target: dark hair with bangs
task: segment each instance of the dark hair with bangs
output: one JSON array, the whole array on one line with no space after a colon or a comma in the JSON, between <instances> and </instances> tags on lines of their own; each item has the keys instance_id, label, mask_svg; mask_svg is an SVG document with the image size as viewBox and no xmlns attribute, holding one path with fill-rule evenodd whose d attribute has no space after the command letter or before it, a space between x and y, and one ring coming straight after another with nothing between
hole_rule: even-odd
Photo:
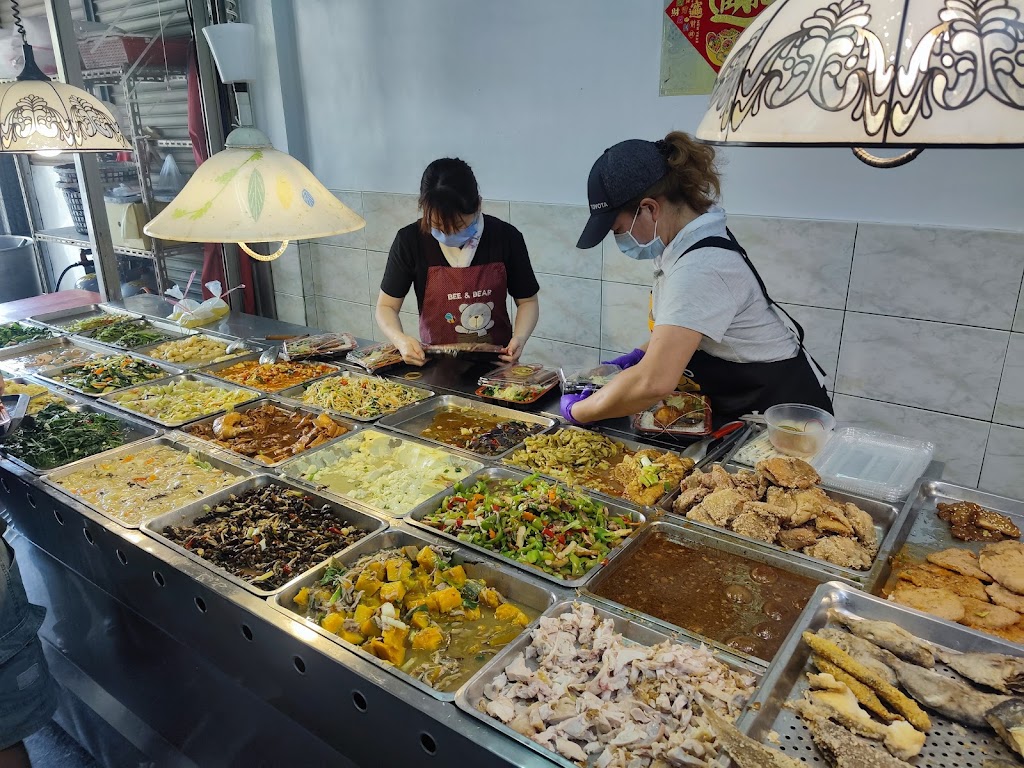
<instances>
[{"instance_id":1,"label":"dark hair with bangs","mask_svg":"<svg viewBox=\"0 0 1024 768\"><path fill-rule=\"evenodd\" d=\"M462 229L461 216L476 213L480 206L481 200L476 179L469 164L459 158L441 158L430 163L422 174L418 204L422 212L421 229L428 234L433 226L449 235Z\"/></svg>"}]
</instances>

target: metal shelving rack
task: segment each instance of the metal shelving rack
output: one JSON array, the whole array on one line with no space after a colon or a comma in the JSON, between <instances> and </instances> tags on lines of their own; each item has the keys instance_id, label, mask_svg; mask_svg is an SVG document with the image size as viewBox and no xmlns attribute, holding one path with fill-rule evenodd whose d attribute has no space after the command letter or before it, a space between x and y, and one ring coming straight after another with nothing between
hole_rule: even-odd
<instances>
[{"instance_id":1,"label":"metal shelving rack","mask_svg":"<svg viewBox=\"0 0 1024 768\"><path fill-rule=\"evenodd\" d=\"M148 219L152 219L158 212L151 181L151 149L155 147L165 149L177 149L192 148L192 141L185 139L152 139L144 133L142 116L135 94L138 83L169 82L186 82L187 74L184 68L143 67L132 64L125 64L118 67L83 71L83 80L88 87L118 87L123 97L123 105L128 113L130 128L130 139L135 149L134 155L142 196ZM119 256L146 259L153 261L158 293L162 294L172 283L168 278L165 257L183 254L201 252L203 246L191 243L169 244L154 238L151 249L139 249L115 245L114 252ZM88 249L94 248L88 235L83 235L72 226L52 229L40 228L37 217L30 214L30 220L36 240ZM18 172L22 175L26 174L27 163L17 163ZM32 212L39 209L26 201L26 210ZM28 190L32 187L22 179L22 190Z\"/></svg>"}]
</instances>

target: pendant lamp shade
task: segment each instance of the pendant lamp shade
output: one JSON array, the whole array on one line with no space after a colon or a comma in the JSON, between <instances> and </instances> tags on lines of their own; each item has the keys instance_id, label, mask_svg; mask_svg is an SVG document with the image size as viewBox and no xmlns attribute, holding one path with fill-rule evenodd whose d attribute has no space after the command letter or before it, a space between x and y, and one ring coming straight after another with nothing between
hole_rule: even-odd
<instances>
[{"instance_id":1,"label":"pendant lamp shade","mask_svg":"<svg viewBox=\"0 0 1024 768\"><path fill-rule=\"evenodd\" d=\"M1024 0L777 0L762 11L740 37L718 76L709 107L695 135L712 143L755 145L804 145L885 148L1024 146Z\"/></svg>"},{"instance_id":2,"label":"pendant lamp shade","mask_svg":"<svg viewBox=\"0 0 1024 768\"><path fill-rule=\"evenodd\" d=\"M165 209L146 225L145 234L159 239L194 242L237 242L254 258L267 260L278 257L290 240L318 238L355 231L366 225L364 219L346 206L327 190L303 164L289 155L274 149L266 135L254 128L237 128L227 137L225 149L213 155L201 165L182 190ZM252 252L245 243L283 242L281 248L270 257Z\"/></svg>"},{"instance_id":3,"label":"pendant lamp shade","mask_svg":"<svg viewBox=\"0 0 1024 768\"><path fill-rule=\"evenodd\" d=\"M116 120L100 101L82 89L49 79L36 67L30 46L25 45L26 68L17 81L0 84L0 151L9 153L110 152L132 150L131 146L119 130Z\"/></svg>"}]
</instances>

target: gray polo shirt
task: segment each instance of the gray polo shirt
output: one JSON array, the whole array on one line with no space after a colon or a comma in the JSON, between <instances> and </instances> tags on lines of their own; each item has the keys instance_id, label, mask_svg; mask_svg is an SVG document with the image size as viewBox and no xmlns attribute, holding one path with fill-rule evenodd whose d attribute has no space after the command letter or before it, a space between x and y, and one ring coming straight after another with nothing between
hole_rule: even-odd
<instances>
[{"instance_id":1,"label":"gray polo shirt","mask_svg":"<svg viewBox=\"0 0 1024 768\"><path fill-rule=\"evenodd\" d=\"M796 336L767 303L751 270L739 253L721 248L704 247L679 257L686 249L707 237L727 237L725 211L715 206L683 229L655 262L652 311L655 324L683 327L699 332L704 336L698 348L716 357L735 362L773 362L794 357L799 348Z\"/></svg>"}]
</instances>

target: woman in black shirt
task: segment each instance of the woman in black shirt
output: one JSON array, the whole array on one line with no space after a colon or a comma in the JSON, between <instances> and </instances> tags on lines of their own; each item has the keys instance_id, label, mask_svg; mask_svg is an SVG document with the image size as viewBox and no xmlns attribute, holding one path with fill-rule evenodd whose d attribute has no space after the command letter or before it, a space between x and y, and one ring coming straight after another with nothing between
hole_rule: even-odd
<instances>
[{"instance_id":1,"label":"woman in black shirt","mask_svg":"<svg viewBox=\"0 0 1024 768\"><path fill-rule=\"evenodd\" d=\"M517 361L539 318L538 286L523 237L514 226L482 212L477 182L469 165L460 159L446 158L433 161L425 170L421 180L419 202L422 218L399 231L391 248L376 307L376 322L409 364L424 365L425 357L420 341L404 332L399 313L411 285L415 290L419 313L419 333L422 344L445 344L467 342L498 344L504 348L503 360ZM510 294L517 304L514 327L508 315L506 297Z\"/></svg>"}]
</instances>

